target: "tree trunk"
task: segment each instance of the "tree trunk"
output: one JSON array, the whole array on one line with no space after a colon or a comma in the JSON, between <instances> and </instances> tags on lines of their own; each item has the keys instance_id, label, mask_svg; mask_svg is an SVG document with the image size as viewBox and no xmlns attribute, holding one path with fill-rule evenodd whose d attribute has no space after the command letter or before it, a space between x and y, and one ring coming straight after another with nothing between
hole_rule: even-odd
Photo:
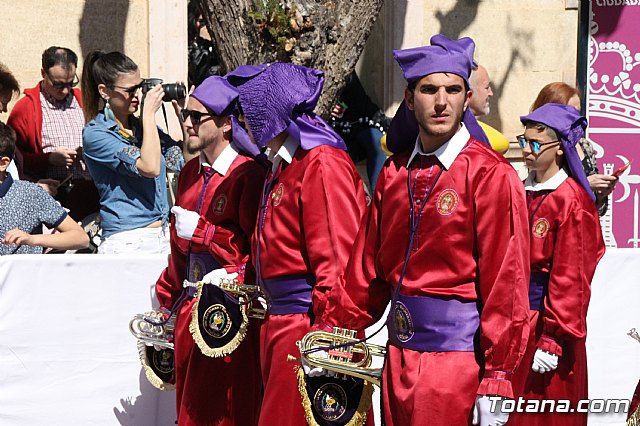
<instances>
[{"instance_id":1,"label":"tree trunk","mask_svg":"<svg viewBox=\"0 0 640 426\"><path fill-rule=\"evenodd\" d=\"M322 70L325 74L325 86L315 112L326 118L344 86L348 75L354 70L382 4L383 0L216 0L199 0L206 15L207 26L218 49L223 66L228 71L242 64L253 64L278 61L295 63Z\"/></svg>"}]
</instances>

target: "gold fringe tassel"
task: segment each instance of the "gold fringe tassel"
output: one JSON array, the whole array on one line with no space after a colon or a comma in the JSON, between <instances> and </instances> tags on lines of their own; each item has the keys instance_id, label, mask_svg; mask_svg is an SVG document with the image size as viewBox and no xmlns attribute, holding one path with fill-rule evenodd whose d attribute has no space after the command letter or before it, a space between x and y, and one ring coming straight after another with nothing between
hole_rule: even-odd
<instances>
[{"instance_id":1,"label":"gold fringe tassel","mask_svg":"<svg viewBox=\"0 0 640 426\"><path fill-rule=\"evenodd\" d=\"M627 421L626 425L629 426L640 426L640 406L636 408L635 412L631 415Z\"/></svg>"},{"instance_id":2,"label":"gold fringe tassel","mask_svg":"<svg viewBox=\"0 0 640 426\"><path fill-rule=\"evenodd\" d=\"M368 412L371 407L371 400L374 389L373 385L365 381L364 383L363 392L356 412L351 419L345 426L363 426L366 421ZM316 421L313 412L312 405L306 390L306 380L304 372L301 366L296 366L295 368L298 379L298 388L302 399L302 403L309 426L320 426Z\"/></svg>"},{"instance_id":3,"label":"gold fringe tassel","mask_svg":"<svg viewBox=\"0 0 640 426\"><path fill-rule=\"evenodd\" d=\"M148 364L146 354L146 346L143 342L139 341L137 343L138 348L139 358L145 373L145 375L150 384L156 388L162 391L170 391L175 389L175 385L165 382L156 375L156 374Z\"/></svg>"},{"instance_id":4,"label":"gold fringe tassel","mask_svg":"<svg viewBox=\"0 0 640 426\"><path fill-rule=\"evenodd\" d=\"M203 283L197 283L197 294L192 309L192 318L189 325L189 330L192 335L193 339L204 355L215 358L223 357L230 354L241 344L247 333L248 323L248 319L244 308L240 309L243 318L239 329L235 337L227 344L219 348L212 348L207 345L200 332L199 325L198 308L202 290Z\"/></svg>"}]
</instances>

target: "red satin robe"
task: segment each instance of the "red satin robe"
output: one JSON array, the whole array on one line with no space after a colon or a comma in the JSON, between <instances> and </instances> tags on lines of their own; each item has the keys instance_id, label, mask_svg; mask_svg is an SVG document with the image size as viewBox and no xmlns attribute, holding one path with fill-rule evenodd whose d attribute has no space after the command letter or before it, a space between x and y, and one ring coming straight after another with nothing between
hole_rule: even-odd
<instances>
[{"instance_id":1,"label":"red satin robe","mask_svg":"<svg viewBox=\"0 0 640 426\"><path fill-rule=\"evenodd\" d=\"M516 392L526 400L558 399L571 400L571 408L576 408L576 401L587 398L587 364L585 344L586 336L586 316L591 293L590 286L597 264L603 255L605 249L598 214L594 203L583 188L573 178L568 178L554 191L527 191L527 199L529 207L531 230L530 244L531 272L549 272L548 295L544 301L544 311L530 310L531 330L526 352L522 362L514 375L514 385ZM570 426L587 424L587 413L515 413L510 416L509 425L555 425ZM531 368L534 355L537 348L559 355L558 368L554 371L542 374L534 372Z\"/></svg>"},{"instance_id":2,"label":"red satin robe","mask_svg":"<svg viewBox=\"0 0 640 426\"><path fill-rule=\"evenodd\" d=\"M382 315L400 276L409 244L410 202L407 177L411 173L416 212L420 209L425 195L433 185L422 214L401 290L406 296L432 296L478 302L481 307L479 348L477 342L475 352L421 352L389 345L382 383L384 414L387 425L469 425L476 394L491 394L513 397L510 376L524 352L528 330L527 284L529 274L525 193L516 173L503 157L478 141L469 139L448 168L435 180L442 166L435 156L416 155L408 169L409 153L392 156L381 171L368 215L361 226L341 288L336 285L322 319L327 324L362 330L376 322Z\"/></svg>"},{"instance_id":3,"label":"red satin robe","mask_svg":"<svg viewBox=\"0 0 640 426\"><path fill-rule=\"evenodd\" d=\"M308 151L298 148L290 164L282 164L282 170L272 186L260 239L261 274L263 279L267 279L296 274L313 274L317 280L312 293L313 311L317 317L324 309L327 294L344 271L360 220L364 213L366 206L363 182L346 152L326 145L322 145ZM306 314L290 314L286 315L268 315L261 325L260 351L264 396L260 417L260 425L307 425L304 414L293 363L287 361L287 355L299 356L299 350L295 344L309 331L313 320ZM258 243L256 229L252 243L254 257Z\"/></svg>"},{"instance_id":4,"label":"red satin robe","mask_svg":"<svg viewBox=\"0 0 640 426\"><path fill-rule=\"evenodd\" d=\"M195 343L188 329L194 300L190 298L179 310L176 316L174 365L175 369L178 425L257 425L261 399L261 389L258 353L259 325L256 320L250 319L249 331L241 344L231 355L221 358L213 358L203 355ZM260 191L267 170L248 157L238 154L224 177L215 171L207 185L200 210L201 216L191 244L192 252L208 252L230 272L238 271L242 278L245 264L247 280L252 281L254 273L249 261L250 245L250 236L254 229L260 197ZM171 228L171 253L168 266L163 272L156 285L156 293L161 306L171 308L183 289L182 283L186 276L186 264L189 241L178 237L173 222ZM204 168L197 157L187 163L180 174L175 204L194 212L204 181Z\"/></svg>"}]
</instances>

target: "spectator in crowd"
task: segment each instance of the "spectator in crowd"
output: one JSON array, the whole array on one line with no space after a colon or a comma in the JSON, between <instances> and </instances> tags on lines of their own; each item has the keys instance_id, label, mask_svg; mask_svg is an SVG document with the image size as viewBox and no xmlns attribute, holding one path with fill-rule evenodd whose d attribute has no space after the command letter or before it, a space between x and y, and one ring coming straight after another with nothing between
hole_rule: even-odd
<instances>
[{"instance_id":1,"label":"spectator in crowd","mask_svg":"<svg viewBox=\"0 0 640 426\"><path fill-rule=\"evenodd\" d=\"M591 291L590 287L597 265L605 250L599 218L594 203L595 198L575 147L587 128L587 120L572 107L564 104L549 103L520 118L525 128L524 134L518 137L525 162L531 172L525 181L529 219L531 272L529 290L530 318L530 334L526 352L520 365L513 376L514 390L527 401L570 401L566 412L513 413L514 425L541 426L587 425L587 413L579 410L578 401L587 399L588 393L586 341L587 333L587 312Z\"/></svg>"},{"instance_id":2,"label":"spectator in crowd","mask_svg":"<svg viewBox=\"0 0 640 426\"><path fill-rule=\"evenodd\" d=\"M221 75L222 71L217 51L205 25L205 19L198 0L190 0L188 4L188 76L189 86L198 86L208 77L214 75Z\"/></svg>"},{"instance_id":3,"label":"spectator in crowd","mask_svg":"<svg viewBox=\"0 0 640 426\"><path fill-rule=\"evenodd\" d=\"M381 146L381 139L389 124L390 120L384 113L369 97L366 93L356 73L352 72L347 79L347 85L340 96L339 101L332 109L330 123L345 141L350 156L355 163L366 158L367 175L371 191L375 188L378 175L387 157Z\"/></svg>"},{"instance_id":4,"label":"spectator in crowd","mask_svg":"<svg viewBox=\"0 0 640 426\"><path fill-rule=\"evenodd\" d=\"M259 360L259 323L252 319L243 342L227 356L216 358L203 354L196 344L189 329L192 322L192 310L196 301L192 296L194 287L183 288L183 281L197 282L213 270L227 276L226 270L239 275L237 279L248 284L254 284L255 274L249 258L251 236L255 227L260 199L260 193L266 170L243 151L241 146L234 140L239 130L230 116L236 107L238 93L223 77L211 76L195 89L182 112L189 137L185 142L187 151L201 154L187 163L180 174L171 234L171 253L168 266L157 281L156 293L161 306L176 312L175 329L175 367L176 405L179 425L227 424L252 425L257 423L261 398L261 384ZM184 293L190 295L185 301Z\"/></svg>"},{"instance_id":5,"label":"spectator in crowd","mask_svg":"<svg viewBox=\"0 0 640 426\"><path fill-rule=\"evenodd\" d=\"M3 113L8 112L8 105L12 98L18 96L20 92L19 83L8 68L4 64L0 63L0 114ZM7 170L7 172L11 174L14 179L18 179L22 174L22 156L19 150L16 150L13 158Z\"/></svg>"},{"instance_id":6,"label":"spectator in crowd","mask_svg":"<svg viewBox=\"0 0 640 426\"><path fill-rule=\"evenodd\" d=\"M11 112L8 122L16 131L17 146L24 156L23 174L31 180L52 179L50 190L65 208L69 209L71 217L78 221L97 211L99 206L98 194L82 158L82 132L84 121L82 113L80 91L74 87L79 83L77 72L77 55L71 50L65 47L51 46L42 53L41 81L34 87L24 91L25 96L18 101Z\"/></svg>"},{"instance_id":7,"label":"spectator in crowd","mask_svg":"<svg viewBox=\"0 0 640 426\"><path fill-rule=\"evenodd\" d=\"M490 112L491 107L490 102L493 95L490 78L487 69L481 65L476 65L471 74L469 81L470 88L473 93L469 105L470 110L476 118L487 116ZM478 120L478 123L483 129L488 138L492 148L504 155L509 150L509 140L496 129Z\"/></svg>"},{"instance_id":8,"label":"spectator in crowd","mask_svg":"<svg viewBox=\"0 0 640 426\"><path fill-rule=\"evenodd\" d=\"M600 174L596 161L592 142L586 136L581 138L577 149L589 182L589 184L596 197L596 205L600 216L604 215L608 208L608 198L619 179L615 176ZM575 88L563 82L553 82L542 88L531 107L532 111L547 103L558 103L572 106L579 111L581 110L581 101L579 91Z\"/></svg>"},{"instance_id":9,"label":"spectator in crowd","mask_svg":"<svg viewBox=\"0 0 640 426\"><path fill-rule=\"evenodd\" d=\"M15 140L15 132L6 124L0 122L0 255L15 254L35 254L42 253L44 247L66 250L87 248L89 244L89 238L78 224L68 216L66 211L49 195L37 184L25 181L15 180L6 171L12 159L16 149ZM51 234L40 234L41 228L43 224L58 231Z\"/></svg>"},{"instance_id":10,"label":"spectator in crowd","mask_svg":"<svg viewBox=\"0 0 640 426\"><path fill-rule=\"evenodd\" d=\"M156 124L156 113L162 104L164 92L162 85L157 85L148 91L143 99L141 119L134 116L141 102L139 96L143 82L138 66L128 57L120 52L92 51L85 58L82 82L83 108L85 119L88 123L83 132L83 144L85 160L100 194L100 211L103 241L99 247L99 253L125 253L132 252L169 253L169 234L167 230L169 207L167 193L167 169L179 171L185 162L179 144L159 129ZM174 107L178 115L179 107L174 101Z\"/></svg>"}]
</instances>

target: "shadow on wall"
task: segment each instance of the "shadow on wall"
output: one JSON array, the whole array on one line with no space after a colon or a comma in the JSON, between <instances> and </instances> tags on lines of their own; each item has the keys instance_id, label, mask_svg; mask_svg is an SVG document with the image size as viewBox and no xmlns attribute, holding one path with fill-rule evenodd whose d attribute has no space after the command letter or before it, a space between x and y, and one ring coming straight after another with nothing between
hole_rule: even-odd
<instances>
[{"instance_id":1,"label":"shadow on wall","mask_svg":"<svg viewBox=\"0 0 640 426\"><path fill-rule=\"evenodd\" d=\"M506 21L507 23L507 32L510 36L509 40L510 46L509 53L509 60L508 64L503 71L502 77L500 81L496 80L495 76L492 76L492 88L494 96L491 102L491 111L489 115L483 118L483 121L498 129L502 129L502 121L500 111L500 99L507 82L512 73L511 72L519 62L520 68L532 65L530 57L535 57L535 45L527 42L533 39L534 31L515 28L511 25L512 20L509 16ZM528 49L522 49L522 46L529 46ZM523 110L522 115L528 112ZM531 103L535 100L531 98Z\"/></svg>"},{"instance_id":2,"label":"shadow on wall","mask_svg":"<svg viewBox=\"0 0 640 426\"><path fill-rule=\"evenodd\" d=\"M95 49L100 49L107 52L114 51L124 52L124 39L130 0L111 0L106 2L103 0L85 0L82 16L80 20L80 33L79 38L83 59L91 51Z\"/></svg>"},{"instance_id":3,"label":"shadow on wall","mask_svg":"<svg viewBox=\"0 0 640 426\"><path fill-rule=\"evenodd\" d=\"M531 39L533 35L533 31L527 31L520 29L511 27L511 19L507 19L507 33L511 35L509 40L510 46L508 51L510 56L508 66L503 70L502 77L499 81L496 75L491 75L494 96L491 102L491 113L487 116L482 118L483 121L498 129L502 129L502 121L499 109L500 102L499 101L508 80L511 75L511 71L519 62L524 66L528 65L529 61L527 57L522 54L521 46L527 45L527 41ZM440 24L440 32L448 37L452 39L458 39L469 27L473 23L477 16L480 3L478 0L459 0L451 10L445 13L439 11L434 15ZM492 69L492 64L485 64L485 67ZM531 50L535 47L531 45Z\"/></svg>"}]
</instances>

